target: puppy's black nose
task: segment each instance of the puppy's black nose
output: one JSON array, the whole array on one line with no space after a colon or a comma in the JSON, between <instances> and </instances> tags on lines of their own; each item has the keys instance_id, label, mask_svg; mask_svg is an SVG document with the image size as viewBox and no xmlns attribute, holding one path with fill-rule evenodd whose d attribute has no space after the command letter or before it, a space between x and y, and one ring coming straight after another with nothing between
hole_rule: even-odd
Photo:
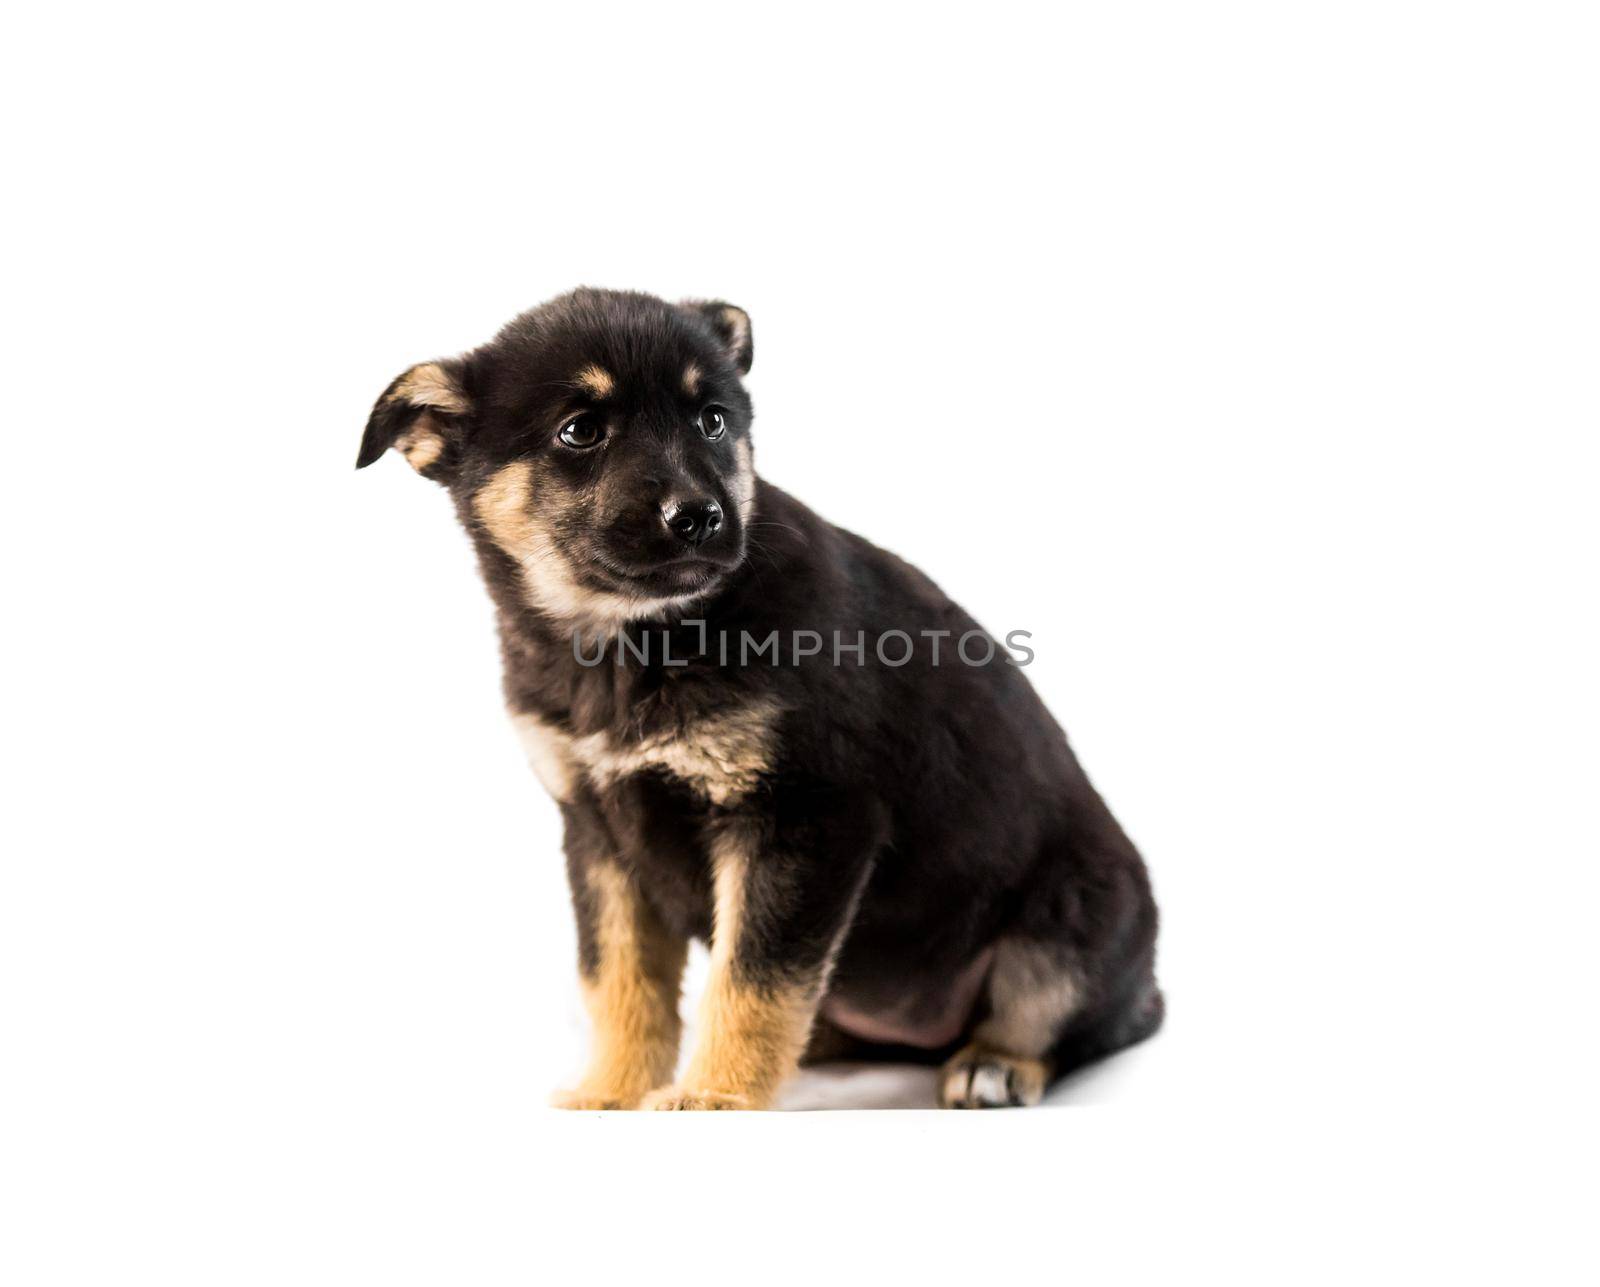
<instances>
[{"instance_id":1,"label":"puppy's black nose","mask_svg":"<svg viewBox=\"0 0 1600 1287\"><path fill-rule=\"evenodd\" d=\"M663 516L667 525L675 535L692 546L699 546L716 535L722 527L723 513L718 502L708 499L699 499L663 506Z\"/></svg>"}]
</instances>

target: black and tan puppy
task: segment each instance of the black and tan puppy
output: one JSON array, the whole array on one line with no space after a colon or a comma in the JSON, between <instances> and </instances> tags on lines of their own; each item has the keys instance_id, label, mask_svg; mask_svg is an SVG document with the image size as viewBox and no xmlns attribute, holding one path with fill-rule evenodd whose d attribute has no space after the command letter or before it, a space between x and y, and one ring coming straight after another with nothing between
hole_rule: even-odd
<instances>
[{"instance_id":1,"label":"black and tan puppy","mask_svg":"<svg viewBox=\"0 0 1600 1287\"><path fill-rule=\"evenodd\" d=\"M750 400L741 382L753 358L749 317L725 303L671 304L646 295L581 289L519 317L479 350L407 369L376 402L357 461L365 467L391 447L451 492L498 610L507 700L537 774L561 806L594 1054L585 1078L557 1101L572 1108L763 1108L805 1055L880 1053L942 1060L941 1101L952 1108L1036 1103L1052 1076L1152 1034L1164 1010L1153 972L1157 916L1141 858L1094 790L1016 662L918 570L818 516L753 473ZM677 1083L680 978L689 939L709 941L712 964L698 1044Z\"/></svg>"}]
</instances>

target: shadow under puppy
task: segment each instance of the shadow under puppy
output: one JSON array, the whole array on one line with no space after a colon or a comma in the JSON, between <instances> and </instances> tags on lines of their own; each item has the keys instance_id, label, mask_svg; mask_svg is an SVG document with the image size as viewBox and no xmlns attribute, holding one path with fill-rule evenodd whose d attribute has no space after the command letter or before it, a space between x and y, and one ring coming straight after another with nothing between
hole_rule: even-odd
<instances>
[{"instance_id":1,"label":"shadow under puppy","mask_svg":"<svg viewBox=\"0 0 1600 1287\"><path fill-rule=\"evenodd\" d=\"M393 449L451 493L497 608L507 701L536 773L560 805L594 1053L582 1083L556 1100L569 1108L761 1108L806 1055L912 1053L944 1061L940 1100L951 1108L1035 1104L1053 1076L1150 1035L1164 1013L1153 971L1157 916L1143 863L1012 658L913 566L824 520L753 473L750 400L741 381L752 363L751 321L740 308L585 288L519 316L481 349L409 368L382 393L365 431L358 467ZM698 1044L677 1084L680 980L690 938L712 945Z\"/></svg>"}]
</instances>

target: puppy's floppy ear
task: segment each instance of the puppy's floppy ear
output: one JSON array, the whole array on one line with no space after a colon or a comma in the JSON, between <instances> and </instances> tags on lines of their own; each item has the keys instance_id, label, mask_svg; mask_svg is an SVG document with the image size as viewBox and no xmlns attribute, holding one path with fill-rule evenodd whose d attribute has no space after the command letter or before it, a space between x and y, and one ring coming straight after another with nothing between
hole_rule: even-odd
<instances>
[{"instance_id":1,"label":"puppy's floppy ear","mask_svg":"<svg viewBox=\"0 0 1600 1287\"><path fill-rule=\"evenodd\" d=\"M753 358L753 343L750 317L743 309L722 301L690 301L682 301L681 307L696 315L710 327L725 349L730 360L741 374L749 373Z\"/></svg>"},{"instance_id":2,"label":"puppy's floppy ear","mask_svg":"<svg viewBox=\"0 0 1600 1287\"><path fill-rule=\"evenodd\" d=\"M378 399L367 424L357 461L357 469L371 465L391 446L401 452L417 472L428 478L443 479L458 462L473 407L464 385L465 363L459 359L447 359L415 365L396 378Z\"/></svg>"}]
</instances>

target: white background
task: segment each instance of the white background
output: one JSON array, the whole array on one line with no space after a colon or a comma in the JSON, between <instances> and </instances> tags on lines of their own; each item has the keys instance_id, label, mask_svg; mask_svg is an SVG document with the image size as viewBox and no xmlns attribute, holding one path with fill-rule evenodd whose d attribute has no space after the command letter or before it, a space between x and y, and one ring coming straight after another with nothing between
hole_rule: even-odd
<instances>
[{"instance_id":1,"label":"white background","mask_svg":"<svg viewBox=\"0 0 1600 1287\"><path fill-rule=\"evenodd\" d=\"M1596 820L1597 39L1583 5L1395 4L562 9L59 6L13 17L5 44L6 840L0 907L0 1276L10 1283L505 1283L535 1281L1176 1281L1593 1280ZM734 299L754 316L758 467L819 511L918 562L992 629L1035 632L1033 679L1149 860L1165 917L1160 968L1171 1016L1159 1039L1063 1086L1036 1112L572 1116L543 1104L576 1071L582 1044L556 814L527 773L500 709L491 613L443 495L392 458L358 476L351 467L370 402L406 364L476 345L522 308L581 282ZM930 1103L925 1073L806 1078L791 1105Z\"/></svg>"}]
</instances>

